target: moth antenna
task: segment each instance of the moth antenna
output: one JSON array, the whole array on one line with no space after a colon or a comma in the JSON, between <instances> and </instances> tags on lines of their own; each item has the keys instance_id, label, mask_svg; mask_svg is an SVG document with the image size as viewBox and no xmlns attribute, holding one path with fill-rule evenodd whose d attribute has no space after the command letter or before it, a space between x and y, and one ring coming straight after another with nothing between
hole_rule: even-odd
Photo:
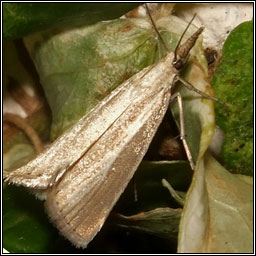
<instances>
[{"instance_id":1,"label":"moth antenna","mask_svg":"<svg viewBox=\"0 0 256 256\"><path fill-rule=\"evenodd\" d=\"M192 23L194 19L196 16L196 14L194 14L192 18L183 32L179 40L174 52L174 64L177 60L177 58L178 50L180 46L182 40L185 34Z\"/></svg>"},{"instance_id":2,"label":"moth antenna","mask_svg":"<svg viewBox=\"0 0 256 256\"><path fill-rule=\"evenodd\" d=\"M151 14L148 6L146 2L145 4L145 7L147 11L147 13L151 21L153 27L156 32L158 37L165 49L168 54L170 52L165 43L156 26Z\"/></svg>"}]
</instances>

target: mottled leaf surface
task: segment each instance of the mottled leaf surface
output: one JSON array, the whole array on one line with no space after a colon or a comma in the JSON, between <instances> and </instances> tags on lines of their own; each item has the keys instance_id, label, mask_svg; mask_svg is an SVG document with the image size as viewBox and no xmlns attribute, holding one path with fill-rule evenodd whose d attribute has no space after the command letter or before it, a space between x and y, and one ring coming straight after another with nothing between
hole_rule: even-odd
<instances>
[{"instance_id":1,"label":"mottled leaf surface","mask_svg":"<svg viewBox=\"0 0 256 256\"><path fill-rule=\"evenodd\" d=\"M32 35L25 40L27 46L37 68L47 99L52 111L53 121L51 135L52 139L56 138L65 130L77 121L90 110L112 90L135 73L154 62L156 42L150 31L137 26L129 20L122 19L112 21L98 23L95 25L83 27L71 30L59 31L53 31Z\"/></svg>"},{"instance_id":2,"label":"mottled leaf surface","mask_svg":"<svg viewBox=\"0 0 256 256\"><path fill-rule=\"evenodd\" d=\"M216 92L216 96L223 100L227 104L228 108L226 109L218 105L216 107L216 121L219 126L225 133L225 139L222 147L221 156L225 167L229 170L235 173L239 173L253 176L253 83L253 21L242 23L231 32L224 45L221 59L213 78L212 85Z\"/></svg>"},{"instance_id":3,"label":"mottled leaf surface","mask_svg":"<svg viewBox=\"0 0 256 256\"><path fill-rule=\"evenodd\" d=\"M181 224L181 229L179 237L179 246L178 251L182 253L249 253L253 252L253 191L252 178L250 177L250 181L230 173L223 167L210 155L206 154L194 176L192 185L188 193Z\"/></svg>"}]
</instances>

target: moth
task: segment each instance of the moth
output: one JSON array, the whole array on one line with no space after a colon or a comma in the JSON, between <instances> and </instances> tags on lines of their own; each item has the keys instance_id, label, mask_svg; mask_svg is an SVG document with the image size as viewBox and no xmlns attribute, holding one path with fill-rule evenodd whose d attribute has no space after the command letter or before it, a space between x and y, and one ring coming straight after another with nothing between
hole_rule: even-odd
<instances>
[{"instance_id":1,"label":"moth","mask_svg":"<svg viewBox=\"0 0 256 256\"><path fill-rule=\"evenodd\" d=\"M182 103L180 93L172 94L171 89L179 79L189 88L203 96L217 101L217 99L198 90L179 77L179 71L187 60L189 52L195 43L202 30L200 27L183 45L178 44L174 53L170 52L157 63L145 68L123 83L71 128L56 140L41 154L24 166L11 172L4 172L4 180L14 184L45 191L46 196L45 207L51 220L63 235L78 247L85 248L100 230L114 205L128 184L146 152L155 133L163 118L171 100L177 99L182 113ZM181 112L181 137L190 162L193 169L193 161L185 137L183 115Z\"/></svg>"}]
</instances>

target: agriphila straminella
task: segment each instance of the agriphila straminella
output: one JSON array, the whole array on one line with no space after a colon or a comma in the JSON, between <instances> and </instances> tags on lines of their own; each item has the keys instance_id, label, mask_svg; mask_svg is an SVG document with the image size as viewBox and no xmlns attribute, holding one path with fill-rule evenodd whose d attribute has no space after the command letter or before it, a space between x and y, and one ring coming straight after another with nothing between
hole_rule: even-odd
<instances>
[{"instance_id":1,"label":"agriphila straminella","mask_svg":"<svg viewBox=\"0 0 256 256\"><path fill-rule=\"evenodd\" d=\"M171 90L174 84L179 80L187 87L204 97L217 101L217 99L195 88L179 76L179 71L183 66L188 58L189 53L203 29L199 28L185 43L181 44L182 39L192 21L192 19L183 34L174 52L168 52L166 56L157 63L142 70L123 83L86 115L79 120L74 126L53 142L51 146L23 167L11 172L4 172L4 179L11 183L45 191L46 197L45 208L52 221L63 235L78 247L85 248L100 230L111 210L131 179L147 150L153 137L165 114L170 102L177 99L180 111L180 122L181 138L192 169L194 168L193 160L185 138L184 120L181 95L178 93L172 94ZM161 40L152 18L148 12L155 30Z\"/></svg>"}]
</instances>

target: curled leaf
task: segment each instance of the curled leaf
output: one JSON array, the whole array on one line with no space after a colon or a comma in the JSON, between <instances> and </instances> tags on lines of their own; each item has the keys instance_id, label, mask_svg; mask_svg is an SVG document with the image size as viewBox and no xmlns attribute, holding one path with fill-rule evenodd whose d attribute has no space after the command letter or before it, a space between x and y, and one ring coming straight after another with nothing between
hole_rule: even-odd
<instances>
[{"instance_id":1,"label":"curled leaf","mask_svg":"<svg viewBox=\"0 0 256 256\"><path fill-rule=\"evenodd\" d=\"M164 179L162 179L162 183L164 187L166 187L169 191L172 197L182 206L184 205L184 196L183 192L182 195L180 191L180 193L175 191L175 189L173 189L173 187Z\"/></svg>"},{"instance_id":2,"label":"curled leaf","mask_svg":"<svg viewBox=\"0 0 256 256\"><path fill-rule=\"evenodd\" d=\"M180 219L181 211L182 211L179 207L178 209L164 208L158 208L151 211L145 212L130 216L126 216L119 214L119 219L117 225L131 229L142 231L151 234L170 240L177 240L178 228Z\"/></svg>"},{"instance_id":3,"label":"curled leaf","mask_svg":"<svg viewBox=\"0 0 256 256\"><path fill-rule=\"evenodd\" d=\"M211 155L207 154L195 174L185 206L184 213L182 218L181 229L179 240L179 247L178 251L182 253L248 253L253 251L253 185L235 175L230 173L215 160Z\"/></svg>"}]
</instances>

